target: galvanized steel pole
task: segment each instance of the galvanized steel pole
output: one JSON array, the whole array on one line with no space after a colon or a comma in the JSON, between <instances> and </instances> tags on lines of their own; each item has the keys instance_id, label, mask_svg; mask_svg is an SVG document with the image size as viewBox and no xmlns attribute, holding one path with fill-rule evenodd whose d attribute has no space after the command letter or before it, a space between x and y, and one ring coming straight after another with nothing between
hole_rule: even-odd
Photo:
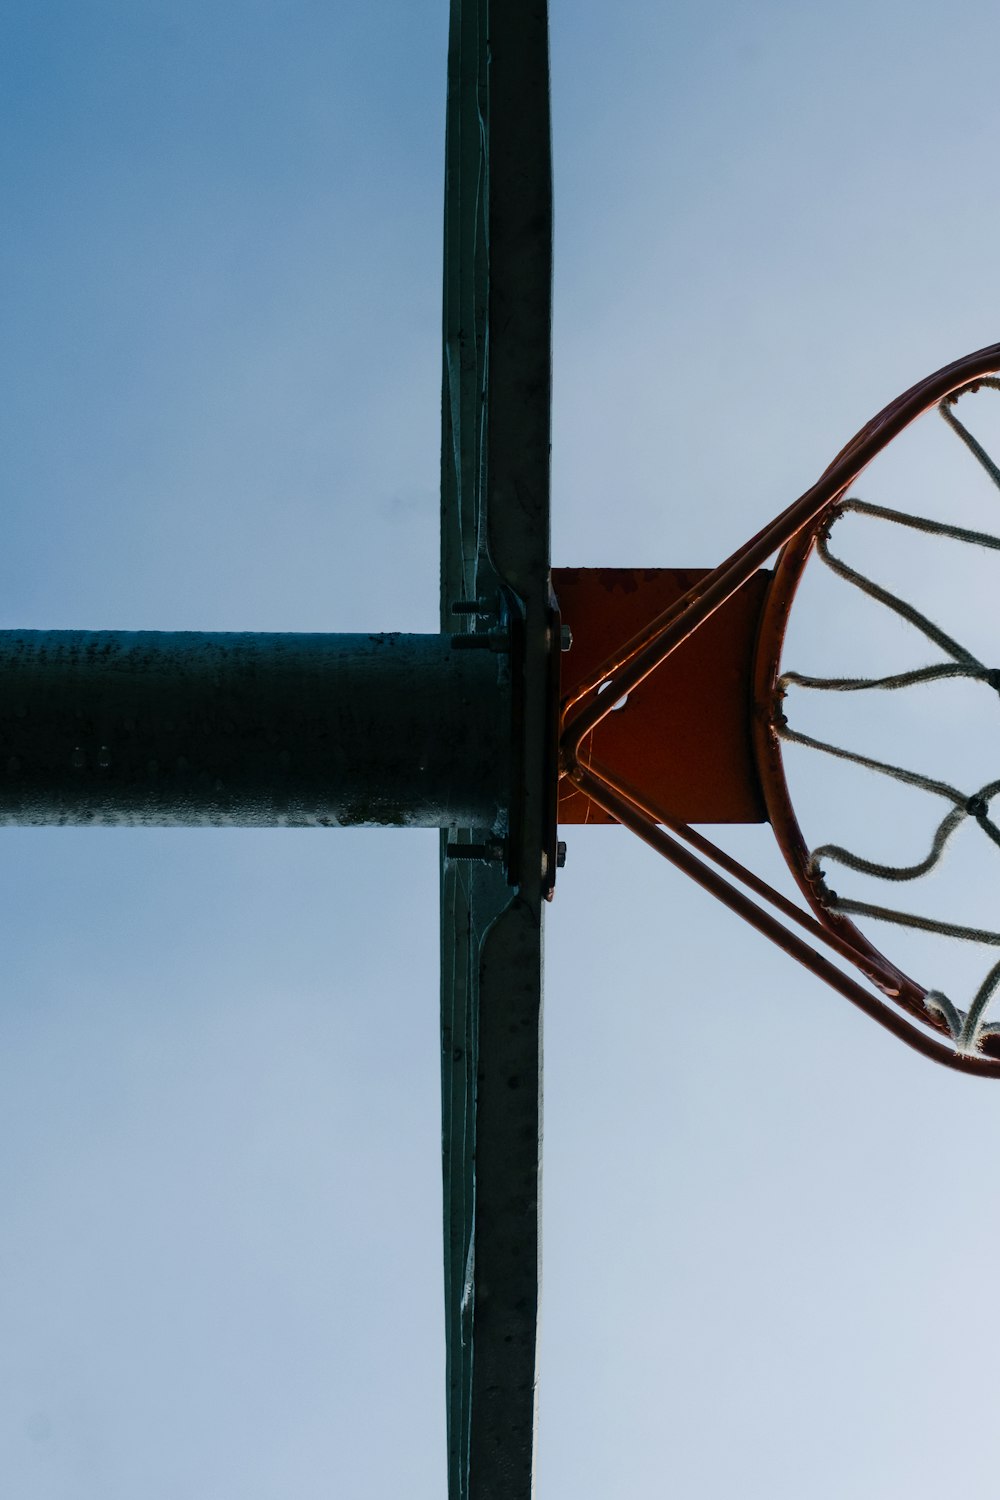
<instances>
[{"instance_id":1,"label":"galvanized steel pole","mask_svg":"<svg viewBox=\"0 0 1000 1500\"><path fill-rule=\"evenodd\" d=\"M461 649L450 636L389 633L358 635L39 631L0 631L0 824L164 825L501 827L509 801L511 710L508 659L488 649Z\"/></svg>"}]
</instances>

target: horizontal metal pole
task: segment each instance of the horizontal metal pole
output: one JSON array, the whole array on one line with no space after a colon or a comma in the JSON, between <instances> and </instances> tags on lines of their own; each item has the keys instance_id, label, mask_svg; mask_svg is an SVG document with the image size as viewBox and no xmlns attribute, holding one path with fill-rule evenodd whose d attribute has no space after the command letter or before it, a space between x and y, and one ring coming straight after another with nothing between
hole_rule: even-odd
<instances>
[{"instance_id":1,"label":"horizontal metal pole","mask_svg":"<svg viewBox=\"0 0 1000 1500\"><path fill-rule=\"evenodd\" d=\"M380 634L354 635L40 631L0 631L0 824L497 827L508 802L510 711L507 659L491 650L456 650L448 635Z\"/></svg>"}]
</instances>

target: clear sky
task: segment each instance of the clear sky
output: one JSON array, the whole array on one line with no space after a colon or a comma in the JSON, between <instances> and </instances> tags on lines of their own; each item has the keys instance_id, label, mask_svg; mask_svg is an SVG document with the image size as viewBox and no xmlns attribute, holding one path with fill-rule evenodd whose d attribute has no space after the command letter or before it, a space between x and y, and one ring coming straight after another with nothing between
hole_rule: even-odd
<instances>
[{"instance_id":1,"label":"clear sky","mask_svg":"<svg viewBox=\"0 0 1000 1500\"><path fill-rule=\"evenodd\" d=\"M7 830L0 859L0 1492L25 1500L314 1500L331 1495L441 1500L445 1477L439 1134L436 838L434 833ZM0 624L5 627L436 630L440 262L447 5L441 1L10 0L0 16L0 429ZM574 830L547 932L544 1266L538 1490L541 1500L993 1498L999 1205L989 1164L999 1125L1000 1087L935 1071L791 965L619 830ZM927 371L1000 337L996 275L999 13L990 3L610 5L555 0L551 7L556 218L553 555L556 564L694 566L716 561L804 489L869 415ZM920 449L882 496L948 514L953 495ZM869 643L820 600L809 643ZM765 829L734 830L730 845L777 871ZM903 811L892 825L901 859L923 840ZM825 788L805 773L805 796L826 811Z\"/></svg>"}]
</instances>

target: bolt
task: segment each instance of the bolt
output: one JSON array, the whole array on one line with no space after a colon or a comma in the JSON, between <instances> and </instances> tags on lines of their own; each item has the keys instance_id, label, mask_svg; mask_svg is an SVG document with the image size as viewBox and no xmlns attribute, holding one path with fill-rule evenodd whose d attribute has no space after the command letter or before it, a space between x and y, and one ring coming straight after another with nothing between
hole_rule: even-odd
<instances>
[{"instance_id":1,"label":"bolt","mask_svg":"<svg viewBox=\"0 0 1000 1500\"><path fill-rule=\"evenodd\" d=\"M492 863L501 861L504 857L504 846L502 841L497 840L486 843L448 843L446 847L446 854L449 859Z\"/></svg>"},{"instance_id":2,"label":"bolt","mask_svg":"<svg viewBox=\"0 0 1000 1500\"><path fill-rule=\"evenodd\" d=\"M573 642L573 637L571 627L566 624L562 624L560 634L560 644L562 652L567 652L571 649Z\"/></svg>"},{"instance_id":3,"label":"bolt","mask_svg":"<svg viewBox=\"0 0 1000 1500\"><path fill-rule=\"evenodd\" d=\"M474 600L460 600L453 603L451 607L452 613L456 616L489 614L493 612L492 608L487 600L481 599Z\"/></svg>"},{"instance_id":4,"label":"bolt","mask_svg":"<svg viewBox=\"0 0 1000 1500\"><path fill-rule=\"evenodd\" d=\"M556 865L558 869L564 868L566 863L567 849L566 842L559 840L556 846Z\"/></svg>"}]
</instances>

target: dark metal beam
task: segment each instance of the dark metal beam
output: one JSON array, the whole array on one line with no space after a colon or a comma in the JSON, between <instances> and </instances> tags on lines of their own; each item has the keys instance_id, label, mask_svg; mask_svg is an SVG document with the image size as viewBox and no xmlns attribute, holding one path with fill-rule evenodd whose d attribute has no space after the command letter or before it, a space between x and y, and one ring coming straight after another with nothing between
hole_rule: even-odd
<instances>
[{"instance_id":1,"label":"dark metal beam","mask_svg":"<svg viewBox=\"0 0 1000 1500\"><path fill-rule=\"evenodd\" d=\"M448 826L497 823L508 805L511 719L509 670L495 651L459 649L451 636L389 633L364 635L54 632L0 632L0 823L291 826Z\"/></svg>"},{"instance_id":2,"label":"dark metal beam","mask_svg":"<svg viewBox=\"0 0 1000 1500\"><path fill-rule=\"evenodd\" d=\"M499 870L442 860L442 1068L450 1500L528 1500L533 1491L538 1293L541 1087L542 916L554 875L556 778L552 708L557 701L558 637L549 576L549 471L551 298L551 198L547 7L543 0L452 0L449 58L445 221L444 374L442 468L442 629L455 628L449 611L456 598L490 600L500 587L509 595L523 645L516 671L517 738L512 790L508 884ZM473 843L482 837L473 825L459 835Z\"/></svg>"}]
</instances>

